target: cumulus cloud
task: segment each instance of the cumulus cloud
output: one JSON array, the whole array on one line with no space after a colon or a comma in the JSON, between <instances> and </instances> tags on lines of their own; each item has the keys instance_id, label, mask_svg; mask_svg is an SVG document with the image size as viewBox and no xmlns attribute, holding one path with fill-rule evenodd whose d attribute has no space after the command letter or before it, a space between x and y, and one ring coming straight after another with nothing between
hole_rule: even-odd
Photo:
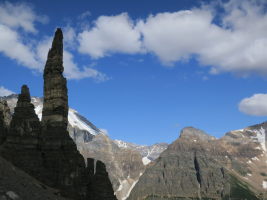
<instances>
[{"instance_id":1,"label":"cumulus cloud","mask_svg":"<svg viewBox=\"0 0 267 200\"><path fill-rule=\"evenodd\" d=\"M267 94L254 94L253 96L246 98L243 99L239 104L239 110L244 113L249 115L260 116L267 116Z\"/></svg>"},{"instance_id":2,"label":"cumulus cloud","mask_svg":"<svg viewBox=\"0 0 267 200\"><path fill-rule=\"evenodd\" d=\"M42 71L47 58L47 54L52 42L52 37L45 37L42 39L34 39L31 34L35 36L38 31L34 25L38 22L45 23L49 20L47 17L38 15L34 12L33 8L27 4L23 3L13 3L5 2L0 4L0 53L2 53L6 56L16 61L20 64L35 71ZM65 74L68 79L74 79L91 78L97 81L103 81L108 80L108 77L104 74L89 66L81 68L75 63L73 54L67 50L69 48L75 51L76 33L72 26L66 26L64 29L64 36L65 46L63 59L64 59ZM24 41L28 41L27 45Z\"/></svg>"},{"instance_id":3,"label":"cumulus cloud","mask_svg":"<svg viewBox=\"0 0 267 200\"><path fill-rule=\"evenodd\" d=\"M13 94L14 94L14 92L9 90L2 86L0 86L0 96L7 96Z\"/></svg>"},{"instance_id":4,"label":"cumulus cloud","mask_svg":"<svg viewBox=\"0 0 267 200\"><path fill-rule=\"evenodd\" d=\"M141 51L141 43L140 39L141 35L134 25L132 21L126 13L122 13L122 14L114 16L101 16L95 21L94 25L91 29L82 31L79 35L79 52L87 54L94 58L100 58L110 54L111 53L125 53L132 54L137 53Z\"/></svg>"},{"instance_id":5,"label":"cumulus cloud","mask_svg":"<svg viewBox=\"0 0 267 200\"><path fill-rule=\"evenodd\" d=\"M16 60L19 63L32 69L39 69L40 65L40 64L35 58L33 50L28 46L23 43L19 34L15 31L4 25L0 24L0 52L12 59Z\"/></svg>"},{"instance_id":6,"label":"cumulus cloud","mask_svg":"<svg viewBox=\"0 0 267 200\"><path fill-rule=\"evenodd\" d=\"M267 74L267 56L264 55L267 50L267 22L266 1L258 0L231 0L225 3L220 3L207 5L189 10L182 10L175 12L158 13L147 17L147 18L134 21L125 13L115 16L100 16L95 23L90 29L82 31L79 35L79 48L80 52L88 54L93 58L100 58L113 53L126 53L130 54L144 52L151 53L157 56L164 65L173 65L177 62L195 57L201 65L210 67L213 74L224 72L231 72L243 75L247 75L251 73ZM218 14L218 6L221 10Z\"/></svg>"},{"instance_id":7,"label":"cumulus cloud","mask_svg":"<svg viewBox=\"0 0 267 200\"><path fill-rule=\"evenodd\" d=\"M108 80L109 80L109 78L108 76L89 66L90 67L83 67L82 71L73 60L73 55L68 51L64 50L64 55L63 59L65 71L64 72L67 78L72 79L76 79L91 78L97 81L98 82L102 82Z\"/></svg>"},{"instance_id":8,"label":"cumulus cloud","mask_svg":"<svg viewBox=\"0 0 267 200\"><path fill-rule=\"evenodd\" d=\"M24 31L29 32L33 32L33 33L37 32L36 27L35 29L34 23L37 22L46 23L49 19L45 16L41 16L36 14L30 6L24 3L15 3L13 4L9 2L5 1L6 2L0 3L0 23L9 27L14 28L22 28Z\"/></svg>"},{"instance_id":9,"label":"cumulus cloud","mask_svg":"<svg viewBox=\"0 0 267 200\"><path fill-rule=\"evenodd\" d=\"M176 62L189 59L193 57L203 66L209 67L212 74L217 74L223 72L229 72L244 75L255 73L262 75L267 75L267 56L264 55L267 50L267 20L266 1L260 0L231 0L226 3L212 4L203 6L189 10L182 10L175 12L167 12L151 15L143 19L134 20L129 17L127 13L123 13L115 16L99 16L92 25L87 20L87 26L83 26L79 28L68 26L64 27L65 49L65 55L64 60L66 76L70 79L77 79L89 77L101 80L107 79L107 77L90 66L81 66L75 60L74 56L78 53L86 54L95 59L99 59L116 53L131 54L149 53L157 56L163 65L174 66ZM47 19L36 14L31 7L26 4L13 4L5 2L0 4L0 52L21 64L31 69L38 70L42 70L51 43L47 43L47 37L42 40L33 39L27 34L38 33L35 24L38 22L44 23ZM85 23L88 18L84 17L79 18ZM89 16L88 11L83 15ZM26 44L25 41L30 41L30 44ZM220 8L220 13L218 13L218 5Z\"/></svg>"},{"instance_id":10,"label":"cumulus cloud","mask_svg":"<svg viewBox=\"0 0 267 200\"><path fill-rule=\"evenodd\" d=\"M267 65L266 67L267 58L264 53L267 51L267 39L266 35L267 29L267 15L263 8L262 4L257 4L250 1L232 1L222 5L225 14L221 16L222 25L214 24L214 19L218 16L214 13L214 9L208 6L204 6L201 8L184 11L180 11L172 13L160 13L154 16L150 16L145 20L139 22L139 28L143 36L144 46L151 52L157 55L164 64L172 64L183 59L189 58L194 55L202 65L212 67L211 73L217 73L226 71L244 74L253 73L267 73Z\"/></svg>"}]
</instances>

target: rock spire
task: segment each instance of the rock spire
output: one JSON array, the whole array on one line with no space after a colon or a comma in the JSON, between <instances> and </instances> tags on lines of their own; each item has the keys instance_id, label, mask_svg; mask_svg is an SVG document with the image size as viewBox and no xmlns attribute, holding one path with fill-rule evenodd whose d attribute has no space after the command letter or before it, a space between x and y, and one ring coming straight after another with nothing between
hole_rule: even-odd
<instances>
[{"instance_id":1,"label":"rock spire","mask_svg":"<svg viewBox=\"0 0 267 200\"><path fill-rule=\"evenodd\" d=\"M55 33L54 40L53 38L52 48L49 50L46 64L45 66L43 78L44 78L44 101L42 115L42 125L45 127L51 126L54 127L60 127L66 130L68 122L68 105L67 84L66 79L63 75L64 68L63 67L63 35L61 29L58 28Z\"/></svg>"}]
</instances>

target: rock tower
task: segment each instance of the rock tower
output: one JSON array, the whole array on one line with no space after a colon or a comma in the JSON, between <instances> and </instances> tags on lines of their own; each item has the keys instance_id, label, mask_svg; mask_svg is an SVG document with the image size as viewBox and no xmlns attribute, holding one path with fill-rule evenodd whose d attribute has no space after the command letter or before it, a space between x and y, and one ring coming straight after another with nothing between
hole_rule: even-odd
<instances>
[{"instance_id":1,"label":"rock tower","mask_svg":"<svg viewBox=\"0 0 267 200\"><path fill-rule=\"evenodd\" d=\"M38 175L42 164L40 151L39 140L41 130L41 126L38 117L35 112L34 106L31 102L30 92L28 87L24 84L21 89L21 93L19 96L10 125L9 131L7 135L6 141L3 146L2 153L3 157L12 162L14 165L19 167L28 173L34 176Z\"/></svg>"}]
</instances>

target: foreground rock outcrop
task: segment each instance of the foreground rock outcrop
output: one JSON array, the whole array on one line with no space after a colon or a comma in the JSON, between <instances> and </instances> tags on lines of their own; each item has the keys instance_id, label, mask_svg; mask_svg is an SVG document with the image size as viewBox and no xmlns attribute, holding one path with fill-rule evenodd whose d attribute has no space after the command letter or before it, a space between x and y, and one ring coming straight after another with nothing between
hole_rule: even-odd
<instances>
[{"instance_id":1,"label":"foreground rock outcrop","mask_svg":"<svg viewBox=\"0 0 267 200\"><path fill-rule=\"evenodd\" d=\"M3 200L67 200L59 195L59 191L54 189L47 186L30 176L26 173L20 169L16 167L1 157L0 158L0 199Z\"/></svg>"}]
</instances>

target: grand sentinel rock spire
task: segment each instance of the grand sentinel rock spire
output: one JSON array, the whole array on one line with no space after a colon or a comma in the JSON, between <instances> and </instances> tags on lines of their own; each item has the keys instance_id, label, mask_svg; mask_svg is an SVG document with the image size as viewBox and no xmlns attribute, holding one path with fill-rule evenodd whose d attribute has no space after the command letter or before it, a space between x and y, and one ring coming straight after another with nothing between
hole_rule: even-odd
<instances>
[{"instance_id":1,"label":"grand sentinel rock spire","mask_svg":"<svg viewBox=\"0 0 267 200\"><path fill-rule=\"evenodd\" d=\"M63 35L61 29L58 28L55 33L54 39L52 44L52 48L49 50L47 60L44 71L44 102L42 114L42 125L45 127L49 126L56 127L62 127L63 129L67 129L68 119L68 99L66 82L66 78L63 77L63 70L64 72L63 63Z\"/></svg>"}]
</instances>

